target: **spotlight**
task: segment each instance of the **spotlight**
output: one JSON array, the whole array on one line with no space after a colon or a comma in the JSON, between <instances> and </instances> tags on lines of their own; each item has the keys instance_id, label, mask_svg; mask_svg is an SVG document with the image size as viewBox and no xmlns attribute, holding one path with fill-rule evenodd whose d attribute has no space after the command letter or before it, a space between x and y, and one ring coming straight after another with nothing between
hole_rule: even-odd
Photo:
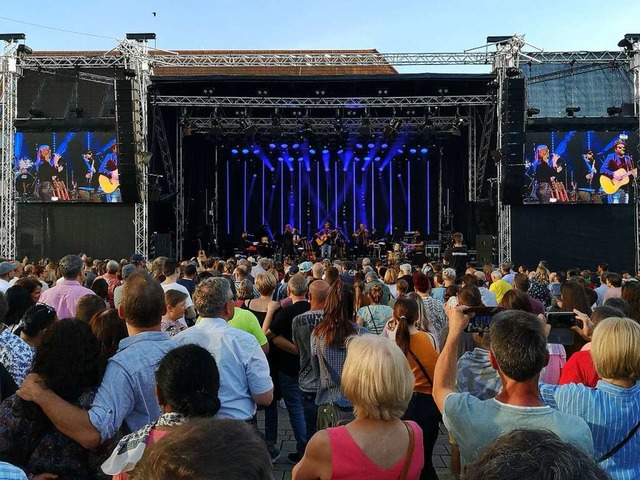
<instances>
[{"instance_id":1,"label":"spotlight","mask_svg":"<svg viewBox=\"0 0 640 480\"><path fill-rule=\"evenodd\" d=\"M310 119L307 116L303 121L299 133L301 137L307 139L313 135L313 130Z\"/></svg>"},{"instance_id":2,"label":"spotlight","mask_svg":"<svg viewBox=\"0 0 640 480\"><path fill-rule=\"evenodd\" d=\"M382 143L381 146L382 149L386 149L388 148L388 144L386 143Z\"/></svg>"},{"instance_id":3,"label":"spotlight","mask_svg":"<svg viewBox=\"0 0 640 480\"><path fill-rule=\"evenodd\" d=\"M258 155L260 153L260 149L256 148L254 148L253 153L253 154Z\"/></svg>"},{"instance_id":4,"label":"spotlight","mask_svg":"<svg viewBox=\"0 0 640 480\"><path fill-rule=\"evenodd\" d=\"M74 114L75 118L81 118L83 115L83 108L81 107L77 107L72 109L71 110L70 108L69 113Z\"/></svg>"},{"instance_id":5,"label":"spotlight","mask_svg":"<svg viewBox=\"0 0 640 480\"><path fill-rule=\"evenodd\" d=\"M258 89L256 93L257 93L258 96L264 97L268 95L268 90L266 89Z\"/></svg>"},{"instance_id":6,"label":"spotlight","mask_svg":"<svg viewBox=\"0 0 640 480\"><path fill-rule=\"evenodd\" d=\"M326 148L325 147L322 151L323 154L328 154L329 152L330 151Z\"/></svg>"},{"instance_id":7,"label":"spotlight","mask_svg":"<svg viewBox=\"0 0 640 480\"><path fill-rule=\"evenodd\" d=\"M280 145L281 149L286 149L288 148L288 144L287 143L283 143Z\"/></svg>"},{"instance_id":8,"label":"spotlight","mask_svg":"<svg viewBox=\"0 0 640 480\"><path fill-rule=\"evenodd\" d=\"M375 157L374 161L377 162L378 162L382 159L378 156L376 157Z\"/></svg>"},{"instance_id":9,"label":"spotlight","mask_svg":"<svg viewBox=\"0 0 640 480\"><path fill-rule=\"evenodd\" d=\"M271 122L270 133L272 137L278 137L282 135L281 117L280 113L276 110L276 112L271 115Z\"/></svg>"},{"instance_id":10,"label":"spotlight","mask_svg":"<svg viewBox=\"0 0 640 480\"><path fill-rule=\"evenodd\" d=\"M355 144L357 145L355 145L357 149L361 149L363 148L363 144L359 142L357 143Z\"/></svg>"},{"instance_id":11,"label":"spotlight","mask_svg":"<svg viewBox=\"0 0 640 480\"><path fill-rule=\"evenodd\" d=\"M234 148L231 151L231 152L233 155L237 155L238 153L238 149Z\"/></svg>"},{"instance_id":12,"label":"spotlight","mask_svg":"<svg viewBox=\"0 0 640 480\"><path fill-rule=\"evenodd\" d=\"M215 90L214 88L206 88L204 89L203 90L203 94L207 96L212 96Z\"/></svg>"},{"instance_id":13,"label":"spotlight","mask_svg":"<svg viewBox=\"0 0 640 480\"><path fill-rule=\"evenodd\" d=\"M514 78L519 76L522 75L522 71L520 68L516 67L510 67L506 69L505 73L508 78Z\"/></svg>"},{"instance_id":14,"label":"spotlight","mask_svg":"<svg viewBox=\"0 0 640 480\"><path fill-rule=\"evenodd\" d=\"M370 143L366 146L370 149L372 149L376 146L375 145L374 143Z\"/></svg>"},{"instance_id":15,"label":"spotlight","mask_svg":"<svg viewBox=\"0 0 640 480\"><path fill-rule=\"evenodd\" d=\"M273 150L274 149L276 148L276 144L274 143L270 143L269 146L269 148Z\"/></svg>"},{"instance_id":16,"label":"spotlight","mask_svg":"<svg viewBox=\"0 0 640 480\"><path fill-rule=\"evenodd\" d=\"M324 97L326 92L322 89L323 90L315 90L315 95L319 97Z\"/></svg>"},{"instance_id":17,"label":"spotlight","mask_svg":"<svg viewBox=\"0 0 640 480\"><path fill-rule=\"evenodd\" d=\"M616 116L621 114L622 112L622 108L613 106L607 108L607 114L610 116Z\"/></svg>"},{"instance_id":18,"label":"spotlight","mask_svg":"<svg viewBox=\"0 0 640 480\"><path fill-rule=\"evenodd\" d=\"M249 153L249 150L245 148L243 150L242 148L242 152L245 156L246 155Z\"/></svg>"},{"instance_id":19,"label":"spotlight","mask_svg":"<svg viewBox=\"0 0 640 480\"><path fill-rule=\"evenodd\" d=\"M46 116L44 112L38 109L30 109L28 113L31 118L45 118Z\"/></svg>"},{"instance_id":20,"label":"spotlight","mask_svg":"<svg viewBox=\"0 0 640 480\"><path fill-rule=\"evenodd\" d=\"M383 131L383 135L387 138L391 137L397 134L403 124L403 120L400 119L394 116L389 120L389 124L384 127Z\"/></svg>"},{"instance_id":21,"label":"spotlight","mask_svg":"<svg viewBox=\"0 0 640 480\"><path fill-rule=\"evenodd\" d=\"M423 154L424 154L428 153L428 149L427 148L423 148L419 151Z\"/></svg>"},{"instance_id":22,"label":"spotlight","mask_svg":"<svg viewBox=\"0 0 640 480\"><path fill-rule=\"evenodd\" d=\"M20 44L17 48L17 53L20 54L24 54L28 55L33 53L33 51L31 48L24 44Z\"/></svg>"},{"instance_id":23,"label":"spotlight","mask_svg":"<svg viewBox=\"0 0 640 480\"><path fill-rule=\"evenodd\" d=\"M340 155L342 155L344 153L344 149L341 148L336 152Z\"/></svg>"},{"instance_id":24,"label":"spotlight","mask_svg":"<svg viewBox=\"0 0 640 480\"><path fill-rule=\"evenodd\" d=\"M389 94L389 92L388 88L381 88L377 90L378 97L379 96L385 96Z\"/></svg>"},{"instance_id":25,"label":"spotlight","mask_svg":"<svg viewBox=\"0 0 640 480\"><path fill-rule=\"evenodd\" d=\"M298 149L299 147L299 143L293 143L292 146L293 149Z\"/></svg>"},{"instance_id":26,"label":"spotlight","mask_svg":"<svg viewBox=\"0 0 640 480\"><path fill-rule=\"evenodd\" d=\"M539 108L531 107L526 110L526 113L528 117L532 117L540 113L540 109Z\"/></svg>"},{"instance_id":27,"label":"spotlight","mask_svg":"<svg viewBox=\"0 0 640 480\"><path fill-rule=\"evenodd\" d=\"M571 107L566 107L565 111L566 111L567 116L571 118L574 117L574 114L580 112L581 110L581 108L580 107L570 106Z\"/></svg>"},{"instance_id":28,"label":"spotlight","mask_svg":"<svg viewBox=\"0 0 640 480\"><path fill-rule=\"evenodd\" d=\"M409 151L410 154L416 154L417 152L418 151L414 148L411 148Z\"/></svg>"},{"instance_id":29,"label":"spotlight","mask_svg":"<svg viewBox=\"0 0 640 480\"><path fill-rule=\"evenodd\" d=\"M309 153L310 155L314 155L316 153L315 149L311 148L310 150L309 148Z\"/></svg>"},{"instance_id":30,"label":"spotlight","mask_svg":"<svg viewBox=\"0 0 640 480\"><path fill-rule=\"evenodd\" d=\"M253 136L257 132L257 128L249 118L248 118L245 113L239 120L240 128L243 133L248 136Z\"/></svg>"},{"instance_id":31,"label":"spotlight","mask_svg":"<svg viewBox=\"0 0 640 480\"><path fill-rule=\"evenodd\" d=\"M487 84L487 90L490 92L494 92L498 90L499 88L499 83L497 79L494 79L488 83Z\"/></svg>"}]
</instances>

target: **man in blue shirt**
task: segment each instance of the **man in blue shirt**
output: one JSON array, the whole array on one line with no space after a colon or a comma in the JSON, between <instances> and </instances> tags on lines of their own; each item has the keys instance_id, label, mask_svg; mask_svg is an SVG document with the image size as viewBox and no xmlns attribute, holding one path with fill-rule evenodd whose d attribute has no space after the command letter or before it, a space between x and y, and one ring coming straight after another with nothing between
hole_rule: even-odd
<instances>
[{"instance_id":1,"label":"man in blue shirt","mask_svg":"<svg viewBox=\"0 0 640 480\"><path fill-rule=\"evenodd\" d=\"M234 302L229 282L222 277L204 279L195 289L193 301L202 319L196 325L181 332L174 337L174 341L180 345L194 343L207 349L216 360L220 376L220 385L219 396L221 407L217 415L220 418L227 418L243 420L252 420L256 412L256 405L269 406L273 399L273 384L269 374L269 367L264 352L253 335L231 326L226 323L234 317Z\"/></svg>"},{"instance_id":2,"label":"man in blue shirt","mask_svg":"<svg viewBox=\"0 0 640 480\"><path fill-rule=\"evenodd\" d=\"M123 300L117 311L126 321L129 336L120 342L118 351L108 362L104 377L89 411L73 406L55 394L52 390L43 388L40 376L30 373L17 394L24 399L37 403L59 431L76 441L86 448L93 448L108 439L112 438L123 424L128 431L135 431L158 418L162 414L154 393L155 381L154 374L157 365L167 352L176 346L166 333L161 332L161 318L165 311L164 294L161 285L150 277L135 272L128 277L123 287Z\"/></svg>"}]
</instances>

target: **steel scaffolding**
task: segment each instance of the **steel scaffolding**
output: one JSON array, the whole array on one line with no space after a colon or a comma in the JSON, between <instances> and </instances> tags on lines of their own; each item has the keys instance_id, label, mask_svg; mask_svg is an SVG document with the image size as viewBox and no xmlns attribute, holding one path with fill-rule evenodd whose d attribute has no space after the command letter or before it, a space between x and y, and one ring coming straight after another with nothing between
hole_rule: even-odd
<instances>
[{"instance_id":1,"label":"steel scaffolding","mask_svg":"<svg viewBox=\"0 0 640 480\"><path fill-rule=\"evenodd\" d=\"M13 259L16 255L16 219L14 179L13 169L14 161L14 137L15 131L14 122L17 115L17 85L20 74L18 44L16 40L10 40L5 42L3 54L0 60L0 70L2 91L1 96L2 120L0 142L1 153L0 160L0 258Z\"/></svg>"}]
</instances>

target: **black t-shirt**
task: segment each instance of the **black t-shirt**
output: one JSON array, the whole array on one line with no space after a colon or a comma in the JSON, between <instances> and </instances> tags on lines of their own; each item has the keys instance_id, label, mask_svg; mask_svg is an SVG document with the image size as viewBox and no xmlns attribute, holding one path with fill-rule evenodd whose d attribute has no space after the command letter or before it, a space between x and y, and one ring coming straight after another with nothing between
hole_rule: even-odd
<instances>
[{"instance_id":1,"label":"black t-shirt","mask_svg":"<svg viewBox=\"0 0 640 480\"><path fill-rule=\"evenodd\" d=\"M444 258L445 258L450 266L456 270L457 276L461 276L465 271L467 267L468 258L469 258L467 247L463 246L455 247L448 248L445 252Z\"/></svg>"},{"instance_id":2,"label":"black t-shirt","mask_svg":"<svg viewBox=\"0 0 640 480\"><path fill-rule=\"evenodd\" d=\"M538 182L545 183L550 183L550 178L557 176L557 171L546 162L541 162L536 168L536 178Z\"/></svg>"},{"instance_id":3,"label":"black t-shirt","mask_svg":"<svg viewBox=\"0 0 640 480\"><path fill-rule=\"evenodd\" d=\"M182 278L178 280L175 282L185 287L188 291L191 296L193 296L194 290L195 292L196 282L190 279L186 278Z\"/></svg>"},{"instance_id":4,"label":"black t-shirt","mask_svg":"<svg viewBox=\"0 0 640 480\"><path fill-rule=\"evenodd\" d=\"M310 310L310 303L307 301L299 301L289 306L279 310L274 317L270 325L270 329L273 334L277 336L282 336L293 343L292 330L292 324L294 317ZM278 353L278 362L279 370L288 375L293 376L299 376L300 360L298 355L294 355L279 348Z\"/></svg>"}]
</instances>

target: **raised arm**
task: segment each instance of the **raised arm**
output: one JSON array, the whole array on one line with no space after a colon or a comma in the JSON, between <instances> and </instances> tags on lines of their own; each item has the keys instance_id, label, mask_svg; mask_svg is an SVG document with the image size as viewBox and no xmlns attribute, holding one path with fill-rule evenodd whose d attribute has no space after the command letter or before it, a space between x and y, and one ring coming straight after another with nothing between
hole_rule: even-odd
<instances>
[{"instance_id":1,"label":"raised arm","mask_svg":"<svg viewBox=\"0 0 640 480\"><path fill-rule=\"evenodd\" d=\"M462 332L469 322L469 317L463 313L466 307L448 307L446 311L449 321L449 332L447 340L437 361L434 374L433 391L433 398L440 411L444 413L444 401L449 394L455 392L455 385L457 369L457 348Z\"/></svg>"}]
</instances>

